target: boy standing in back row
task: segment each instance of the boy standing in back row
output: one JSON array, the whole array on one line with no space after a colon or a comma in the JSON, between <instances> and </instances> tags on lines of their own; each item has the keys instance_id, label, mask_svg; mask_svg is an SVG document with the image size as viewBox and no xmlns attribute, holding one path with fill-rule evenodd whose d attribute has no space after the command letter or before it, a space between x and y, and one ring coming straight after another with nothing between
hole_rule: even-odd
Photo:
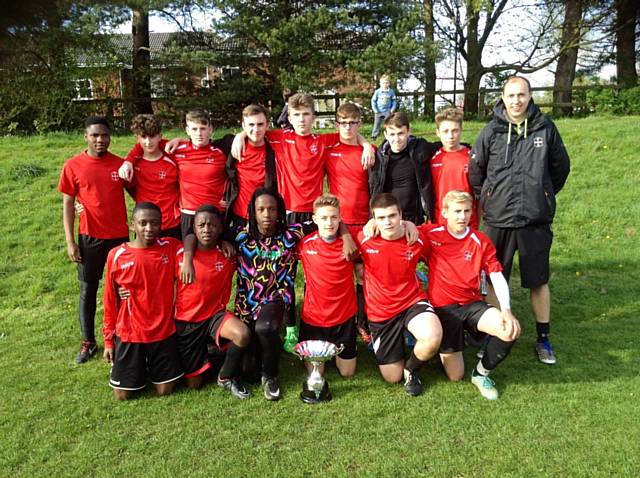
<instances>
[{"instance_id":1,"label":"boy standing in back row","mask_svg":"<svg viewBox=\"0 0 640 478\"><path fill-rule=\"evenodd\" d=\"M371 134L372 139L376 139L379 133L380 128L383 123L391 114L395 112L397 105L396 95L394 90L390 86L390 80L388 75L383 75L380 79L380 88L375 91L371 99L371 105L374 116L374 126Z\"/></svg>"},{"instance_id":2,"label":"boy standing in back row","mask_svg":"<svg viewBox=\"0 0 640 478\"><path fill-rule=\"evenodd\" d=\"M108 152L111 138L109 124L105 117L88 117L85 122L85 130L84 137L87 143L87 149L82 153L70 159L64 164L57 189L63 194L63 222L68 258L78 264L78 277L80 284L79 314L82 337L81 348L75 360L79 364L86 362L97 352L94 327L98 286L103 274L104 266L109 250L129 240L123 182L118 176L118 169L122 163L122 159ZM75 220L74 203L76 199L85 207L79 218L78 243L75 239L74 224Z\"/></svg>"}]
</instances>

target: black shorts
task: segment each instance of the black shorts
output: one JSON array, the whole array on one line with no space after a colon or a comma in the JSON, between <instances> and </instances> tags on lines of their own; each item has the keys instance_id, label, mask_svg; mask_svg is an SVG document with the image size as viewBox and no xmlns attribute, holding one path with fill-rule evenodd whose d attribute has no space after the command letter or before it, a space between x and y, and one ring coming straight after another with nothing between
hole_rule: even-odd
<instances>
[{"instance_id":1,"label":"black shorts","mask_svg":"<svg viewBox=\"0 0 640 478\"><path fill-rule=\"evenodd\" d=\"M404 360L405 356L404 345L404 331L407 330L408 323L419 314L430 312L435 313L433 308L429 302L425 300L421 300L394 317L384 322L369 322L369 326L372 337L374 352L378 364L389 364Z\"/></svg>"},{"instance_id":2,"label":"black shorts","mask_svg":"<svg viewBox=\"0 0 640 478\"><path fill-rule=\"evenodd\" d=\"M188 235L194 233L193 226L194 224L195 214L189 214L181 212L180 216L181 222L180 226L181 230L181 236L182 234L181 241Z\"/></svg>"},{"instance_id":3,"label":"black shorts","mask_svg":"<svg viewBox=\"0 0 640 478\"><path fill-rule=\"evenodd\" d=\"M159 342L143 343L121 342L118 336L114 337L115 349L109 385L113 388L123 390L138 390L145 387L148 375L153 384L161 384L174 381L183 376L183 372L177 348L176 339L173 335Z\"/></svg>"},{"instance_id":4,"label":"black shorts","mask_svg":"<svg viewBox=\"0 0 640 478\"><path fill-rule=\"evenodd\" d=\"M550 223L542 225L535 225L512 229L506 228L499 228L486 225L485 231L495 245L498 259L503 267L503 273L508 282L511 272L514 256L517 249L519 256L521 286L525 288L535 288L548 283L549 279L549 259L553 236Z\"/></svg>"},{"instance_id":5,"label":"black shorts","mask_svg":"<svg viewBox=\"0 0 640 478\"><path fill-rule=\"evenodd\" d=\"M298 224L302 224L311 223L313 214L312 212L300 212L288 211L286 215L287 225Z\"/></svg>"},{"instance_id":6,"label":"black shorts","mask_svg":"<svg viewBox=\"0 0 640 478\"><path fill-rule=\"evenodd\" d=\"M443 334L439 352L442 353L452 353L459 352L464 350L464 330L467 330L472 336L478 340L482 339L485 334L479 331L477 326L480 319L492 306L482 301L476 301L464 305L454 304L442 307L436 307L435 311L440 321L443 330Z\"/></svg>"},{"instance_id":7,"label":"black shorts","mask_svg":"<svg viewBox=\"0 0 640 478\"><path fill-rule=\"evenodd\" d=\"M329 327L321 327L308 324L301 320L300 324L299 341L312 340L324 340L333 343L337 346L344 346L343 351L338 355L341 359L348 360L357 357L356 338L356 330L354 318L351 318L344 323Z\"/></svg>"},{"instance_id":8,"label":"black shorts","mask_svg":"<svg viewBox=\"0 0 640 478\"><path fill-rule=\"evenodd\" d=\"M208 351L208 344L213 343L223 352L229 345L230 341L220 337L220 331L225 321L234 316L224 310L219 312L212 317L203 321L197 322L189 322L176 320L176 330L177 346L182 363L186 378L191 378L201 374L208 370L212 365L209 360Z\"/></svg>"},{"instance_id":9,"label":"black shorts","mask_svg":"<svg viewBox=\"0 0 640 478\"><path fill-rule=\"evenodd\" d=\"M161 230L160 233L160 237L171 237L176 239L182 241L181 227L182 226L178 225L171 228Z\"/></svg>"},{"instance_id":10,"label":"black shorts","mask_svg":"<svg viewBox=\"0 0 640 478\"><path fill-rule=\"evenodd\" d=\"M108 254L111 249L129 241L129 237L125 237L113 239L99 239L91 236L80 234L78 240L78 244L82 260L77 267L79 281L92 282L99 281L102 277Z\"/></svg>"}]
</instances>

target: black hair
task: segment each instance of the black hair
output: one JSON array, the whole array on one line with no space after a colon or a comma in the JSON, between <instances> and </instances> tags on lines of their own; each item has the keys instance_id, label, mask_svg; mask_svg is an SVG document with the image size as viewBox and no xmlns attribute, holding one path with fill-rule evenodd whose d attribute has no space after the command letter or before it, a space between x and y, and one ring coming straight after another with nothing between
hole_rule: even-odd
<instances>
[{"instance_id":1,"label":"black hair","mask_svg":"<svg viewBox=\"0 0 640 478\"><path fill-rule=\"evenodd\" d=\"M162 213L160 208L154 203L150 202L140 202L135 205L132 211L131 217L133 218L136 214L138 211L145 210L152 210L157 211L161 218L162 217Z\"/></svg>"},{"instance_id":2,"label":"black hair","mask_svg":"<svg viewBox=\"0 0 640 478\"><path fill-rule=\"evenodd\" d=\"M259 240L262 236L258 228L256 217L255 203L257 198L264 195L268 195L274 198L276 201L278 212L276 229L277 229L276 233L281 233L285 231L287 227L286 218L286 209L284 200L278 192L272 188L260 187L255 190L248 205L248 234L255 240Z\"/></svg>"},{"instance_id":3,"label":"black hair","mask_svg":"<svg viewBox=\"0 0 640 478\"><path fill-rule=\"evenodd\" d=\"M204 204L197 208L195 212L194 219L199 213L203 213L205 212L210 213L216 216L222 221L224 220L223 216L220 210L214 206L209 204Z\"/></svg>"},{"instance_id":4,"label":"black hair","mask_svg":"<svg viewBox=\"0 0 640 478\"><path fill-rule=\"evenodd\" d=\"M84 124L85 124L85 128L87 128L93 125L100 124L106 126L110 131L110 125L106 117L102 116L91 116L86 118Z\"/></svg>"}]
</instances>

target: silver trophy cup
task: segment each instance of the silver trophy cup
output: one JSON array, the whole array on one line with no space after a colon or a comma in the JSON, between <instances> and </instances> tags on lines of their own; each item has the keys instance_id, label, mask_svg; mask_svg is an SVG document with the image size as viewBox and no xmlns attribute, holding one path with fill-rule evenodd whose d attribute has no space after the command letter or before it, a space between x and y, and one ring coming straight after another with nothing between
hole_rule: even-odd
<instances>
[{"instance_id":1,"label":"silver trophy cup","mask_svg":"<svg viewBox=\"0 0 640 478\"><path fill-rule=\"evenodd\" d=\"M306 403L312 404L319 403L331 400L332 397L329 391L328 384L320 372L320 366L322 363L330 360L335 356L342 352L344 346L337 347L334 343L321 340L308 340L299 343L295 346L294 351L297 356L304 361L309 362L313 368L306 381L303 382L303 390L300 395L301 400Z\"/></svg>"}]
</instances>

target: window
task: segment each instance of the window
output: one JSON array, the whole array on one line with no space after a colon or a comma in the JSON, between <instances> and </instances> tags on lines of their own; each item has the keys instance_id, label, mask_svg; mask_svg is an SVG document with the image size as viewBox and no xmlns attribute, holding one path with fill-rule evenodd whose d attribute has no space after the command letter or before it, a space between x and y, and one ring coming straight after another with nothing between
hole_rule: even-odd
<instances>
[{"instance_id":1,"label":"window","mask_svg":"<svg viewBox=\"0 0 640 478\"><path fill-rule=\"evenodd\" d=\"M93 98L93 94L92 81L91 79L79 79L75 81L75 87L76 93L75 100L89 100Z\"/></svg>"},{"instance_id":2,"label":"window","mask_svg":"<svg viewBox=\"0 0 640 478\"><path fill-rule=\"evenodd\" d=\"M222 80L228 79L232 77L236 76L240 74L240 68L238 67L225 66L220 68L220 76Z\"/></svg>"}]
</instances>

